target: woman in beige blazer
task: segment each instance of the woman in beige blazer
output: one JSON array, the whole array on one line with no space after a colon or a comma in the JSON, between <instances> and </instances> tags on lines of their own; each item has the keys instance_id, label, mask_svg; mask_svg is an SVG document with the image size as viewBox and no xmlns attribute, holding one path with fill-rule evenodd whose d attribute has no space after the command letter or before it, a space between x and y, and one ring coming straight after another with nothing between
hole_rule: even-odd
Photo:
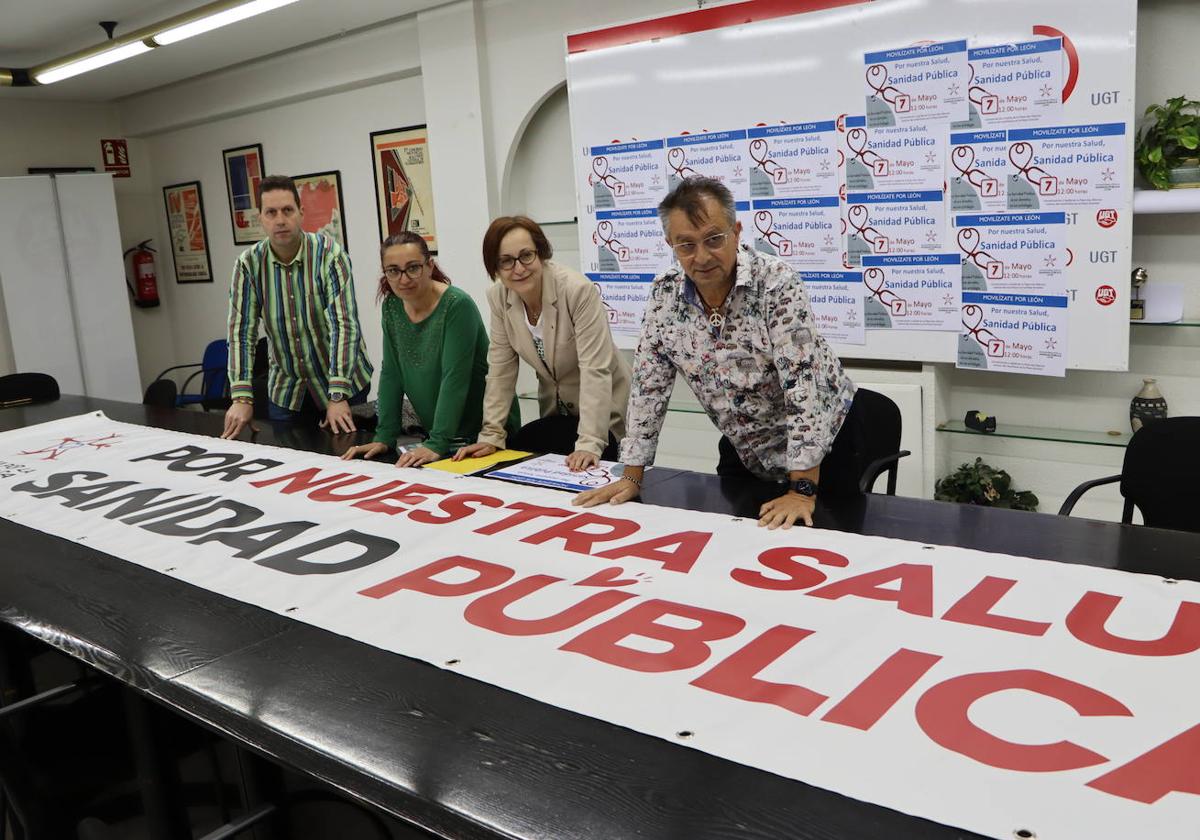
<instances>
[{"instance_id":1,"label":"woman in beige blazer","mask_svg":"<svg viewBox=\"0 0 1200 840\"><path fill-rule=\"evenodd\" d=\"M485 456L503 447L564 454L571 470L584 470L601 460L616 460L616 447L625 432L625 412L629 394L630 367L615 349L599 288L576 271L550 261L553 249L537 222L522 216L505 216L493 221L483 239L482 260L494 283L487 293L491 313L490 342L482 427L477 443L461 448L454 459ZM538 379L540 419L525 425L512 439L506 439L505 423L515 390L520 358L533 367Z\"/></svg>"}]
</instances>

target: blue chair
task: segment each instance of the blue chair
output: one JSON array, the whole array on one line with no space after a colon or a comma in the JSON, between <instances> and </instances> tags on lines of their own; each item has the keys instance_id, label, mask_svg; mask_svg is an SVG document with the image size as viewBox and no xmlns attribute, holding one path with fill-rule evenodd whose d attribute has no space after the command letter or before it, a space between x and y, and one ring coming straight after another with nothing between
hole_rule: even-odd
<instances>
[{"instance_id":1,"label":"blue chair","mask_svg":"<svg viewBox=\"0 0 1200 840\"><path fill-rule=\"evenodd\" d=\"M175 408L198 404L206 411L214 409L225 410L231 403L229 395L227 374L228 360L228 348L226 339L218 339L209 343L204 351L202 362L175 366L162 371L147 390L148 395L158 382L170 372L192 368L200 368L189 375L175 397ZM201 377L198 393L188 393L188 388L197 377Z\"/></svg>"}]
</instances>

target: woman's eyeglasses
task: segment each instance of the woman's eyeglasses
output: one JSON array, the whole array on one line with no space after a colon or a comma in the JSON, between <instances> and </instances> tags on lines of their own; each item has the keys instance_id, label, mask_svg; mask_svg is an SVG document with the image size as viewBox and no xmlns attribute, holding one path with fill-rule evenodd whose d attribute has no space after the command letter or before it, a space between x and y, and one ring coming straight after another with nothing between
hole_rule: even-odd
<instances>
[{"instance_id":1,"label":"woman's eyeglasses","mask_svg":"<svg viewBox=\"0 0 1200 840\"><path fill-rule=\"evenodd\" d=\"M497 267L502 271L506 272L512 270L518 261L524 266L530 266L538 256L537 251L527 249L522 251L515 257L508 255L504 255L499 258L497 262Z\"/></svg>"},{"instance_id":2,"label":"woman's eyeglasses","mask_svg":"<svg viewBox=\"0 0 1200 840\"><path fill-rule=\"evenodd\" d=\"M423 270L427 264L427 261L412 263L403 267L392 265L383 267L383 273L388 280L398 280L402 274L406 275L411 279L415 280L419 278Z\"/></svg>"}]
</instances>

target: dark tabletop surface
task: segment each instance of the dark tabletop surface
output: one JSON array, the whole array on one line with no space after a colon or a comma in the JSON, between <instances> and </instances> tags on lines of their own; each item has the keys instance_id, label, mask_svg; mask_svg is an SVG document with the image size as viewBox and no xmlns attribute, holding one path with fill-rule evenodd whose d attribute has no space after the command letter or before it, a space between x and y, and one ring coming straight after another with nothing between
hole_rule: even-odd
<instances>
[{"instance_id":1,"label":"dark tabletop surface","mask_svg":"<svg viewBox=\"0 0 1200 840\"><path fill-rule=\"evenodd\" d=\"M861 802L561 709L232 600L15 523L0 521L0 621L21 628L172 707L289 766L302 770L402 818L449 837L627 838L799 838L818 840L973 838L977 835ZM1200 580L1200 535L1035 514L872 495L834 508L819 502L816 523L821 527ZM0 411L0 432L98 409L114 419L204 435L219 435L223 416L68 396L56 402ZM774 491L761 485L668 469L649 470L643 498L656 504L748 516ZM368 435L333 437L315 428L260 425L259 442L336 455Z\"/></svg>"}]
</instances>

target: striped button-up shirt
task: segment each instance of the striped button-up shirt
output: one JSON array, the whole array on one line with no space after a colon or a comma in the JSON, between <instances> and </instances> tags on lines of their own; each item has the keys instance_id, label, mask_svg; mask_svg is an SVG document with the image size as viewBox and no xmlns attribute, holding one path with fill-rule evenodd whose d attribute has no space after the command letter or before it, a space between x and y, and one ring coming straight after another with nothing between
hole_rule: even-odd
<instances>
[{"instance_id":1,"label":"striped button-up shirt","mask_svg":"<svg viewBox=\"0 0 1200 840\"><path fill-rule=\"evenodd\" d=\"M235 265L231 283L228 325L230 391L233 397L252 397L251 379L258 322L261 318L270 346L269 398L274 404L299 411L307 391L319 407L326 407L330 393L352 396L370 384L372 372L358 318L350 260L340 245L324 234L303 233L301 246L294 258L286 264L277 259L265 239L241 253Z\"/></svg>"}]
</instances>

